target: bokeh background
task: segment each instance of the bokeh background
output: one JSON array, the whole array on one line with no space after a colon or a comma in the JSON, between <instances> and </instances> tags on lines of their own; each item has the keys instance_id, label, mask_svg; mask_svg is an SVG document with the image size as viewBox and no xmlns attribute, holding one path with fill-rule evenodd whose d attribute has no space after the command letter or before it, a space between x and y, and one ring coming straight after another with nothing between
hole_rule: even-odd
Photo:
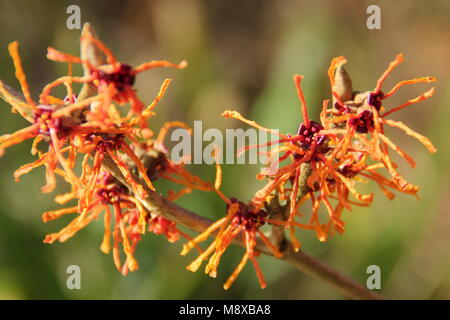
<instances>
[{"instance_id":1,"label":"bokeh background","mask_svg":"<svg viewBox=\"0 0 450 320\"><path fill-rule=\"evenodd\" d=\"M421 186L420 201L402 194L391 202L370 184L365 191L375 191L376 200L371 208L356 208L343 216L347 224L346 234L334 236L325 243L318 242L312 233L300 233L304 250L360 282L365 283L367 265L376 264L382 269L382 294L389 298L414 299L450 299L450 187L449 183L450 59L450 2L446 0L410 1L271 1L257 0L235 1L213 0L130 1L1 0L0 5L0 78L18 89L7 47L12 40L19 40L23 64L35 98L46 83L65 73L65 65L47 61L44 55L48 45L77 55L80 31L66 29L66 7L74 3L80 5L82 22L91 22L100 38L115 52L119 59L132 65L152 59L187 60L190 66L183 71L158 69L138 76L136 87L144 102L151 101L164 77L171 77L175 81L157 108L158 116L150 120L157 129L165 120L183 120L190 124L201 119L205 128L245 127L240 123L219 117L224 109L233 108L269 127L278 128L283 132L294 132L301 121L292 76L295 72L305 75L303 86L312 115L317 117L323 99L330 95L326 73L331 57L344 55L350 60L346 68L352 77L355 89L366 90L373 88L376 80L397 53L404 52L406 60L387 80L386 88L403 79L432 75L439 79L435 97L394 116L433 140L439 152L432 156L417 142L398 131L389 132L395 141L417 160L418 167L414 170L401 162L401 171L412 182ZM63 219L43 225L40 218L41 212L57 208L52 200L55 194L45 195L38 191L44 180L44 170L38 169L15 183L11 174L17 167L32 160L29 142L9 149L0 161L0 299L280 299L340 299L341 295L328 286L299 272L282 262L265 257L259 258L268 283L266 290L259 289L253 268L249 264L229 291L223 291L222 285L243 253L240 248L231 249L224 257L218 278L213 280L201 272L191 273L184 268L194 256L180 257L181 242L170 245L164 238L148 234L136 250L141 269L124 277L115 270L111 257L100 252L102 222L93 223L65 244L42 244L44 234L58 230L69 221ZM259 185L254 176L259 168L255 165L225 165L223 191L228 195L248 200ZM180 204L211 218L218 218L224 213L224 204L213 195L195 192L179 200ZM10 114L8 105L0 101L0 134L16 131L27 123L16 114ZM71 264L80 265L82 274L82 290L66 289L66 267ZM369 4L378 4L382 11L382 30L368 30L366 9ZM394 106L428 89L429 84L405 87L388 102ZM214 169L207 165L196 165L189 168L206 179L214 179ZM161 191L170 186L161 184Z\"/></svg>"}]
</instances>

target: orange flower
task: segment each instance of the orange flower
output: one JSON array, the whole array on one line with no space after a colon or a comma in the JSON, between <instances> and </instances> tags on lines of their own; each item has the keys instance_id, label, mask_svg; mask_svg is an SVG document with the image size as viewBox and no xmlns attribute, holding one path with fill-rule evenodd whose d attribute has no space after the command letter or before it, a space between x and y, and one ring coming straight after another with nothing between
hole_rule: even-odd
<instances>
[{"instance_id":1,"label":"orange flower","mask_svg":"<svg viewBox=\"0 0 450 320\"><path fill-rule=\"evenodd\" d=\"M45 237L44 243L65 242L79 231L98 218L103 211L104 215L104 234L100 249L107 255L112 249L114 265L124 276L130 271L138 270L138 264L134 256L135 248L147 230L157 235L164 234L171 243L177 241L181 236L188 240L192 240L192 238L178 229L175 223L160 216L151 217L150 213L145 209L135 197L131 195L126 188L101 168L97 174L95 164L92 168L84 160L83 165L83 174L81 181L83 188L71 193L57 197L61 204L78 198L79 205L43 213L42 218L44 222L49 222L67 214L79 213L69 224L57 233L50 234ZM126 257L124 264L121 263L120 254L120 244ZM114 240L111 248L111 236Z\"/></svg>"},{"instance_id":2,"label":"orange flower","mask_svg":"<svg viewBox=\"0 0 450 320\"><path fill-rule=\"evenodd\" d=\"M78 103L71 98L67 100L66 104L60 105L37 105L31 97L25 74L23 70L18 50L18 42L11 42L8 48L16 68L16 76L20 83L26 102L20 99L9 92L3 83L0 83L0 91L5 100L12 105L14 111L19 111L23 117L32 124L12 134L7 134L0 137L0 156L4 151L4 149L28 139L33 139L31 154L39 154L39 159L33 163L25 165L18 169L14 174L17 182L21 175L30 171L34 168L42 165L46 165L46 175L47 183L42 189L43 192L49 192L53 190L56 182L55 177L55 171L58 163L62 166L68 177L75 185L78 181L73 171L74 164L73 155L73 149L63 147L71 136L78 133L80 122L76 119L69 117L71 112L85 108L91 103L102 100L102 96L95 96ZM49 141L49 150L45 154L38 151L37 146L42 141ZM69 159L64 158L63 153L69 151L70 155Z\"/></svg>"},{"instance_id":3,"label":"orange flower","mask_svg":"<svg viewBox=\"0 0 450 320\"><path fill-rule=\"evenodd\" d=\"M245 119L242 115L235 111L226 111L221 115L227 118L234 118L239 120L258 129L263 130L278 135L280 139L261 145L248 146L243 149L246 150L252 148L279 144L279 146L270 151L268 155L279 154L279 163L290 157L293 162L281 168L274 174L269 174L272 180L262 189L257 192L253 201L254 207L261 208L273 190L293 177L294 190L292 198L296 197L295 195L301 171L301 164L320 162L324 160L324 155L330 150L328 146L328 139L326 135L321 134L322 126L318 123L309 119L306 104L300 84L303 76L295 75L294 80L299 98L301 102L301 112L303 116L303 123L301 123L295 135L286 134L281 134L273 130L265 128L253 121ZM264 173L260 177L269 175ZM290 218L293 219L293 212Z\"/></svg>"},{"instance_id":4,"label":"orange flower","mask_svg":"<svg viewBox=\"0 0 450 320\"><path fill-rule=\"evenodd\" d=\"M325 204L329 212L331 220L338 224L343 231L343 224L329 203L328 198L337 190L341 190L343 185L345 190L350 189L352 194L366 203L372 200L371 196L362 196L354 190L350 181L339 173L338 167L334 162L333 154L334 146L330 141L328 134L336 134L331 130L324 131L322 125L309 119L307 107L300 84L303 77L295 74L294 80L301 105L301 112L304 119L295 135L277 133L276 131L265 128L254 122L246 119L236 111L224 111L223 116L227 118L235 118L256 128L278 135L281 138L263 145L247 146L245 150L252 148L279 144L269 152L269 156L280 154L279 163L290 157L291 162L283 166L275 173L262 173L258 178L268 177L269 181L263 188L257 191L251 205L257 208L262 208L266 202L270 199L272 192L277 191L282 199L289 199L289 217L287 222L278 222L290 228L291 239L296 250L300 248L300 243L295 237L295 226L316 230L322 240L326 238L322 230L322 226L314 214L309 225L303 225L294 221L295 216L300 215L298 208L304 201L308 195L308 190L300 190L300 179L302 175L311 176L308 185L311 191L319 191L321 194L317 199ZM348 207L347 194L343 199L339 193L338 197L345 207ZM324 101L323 105L326 109L327 101ZM291 189L285 186L290 183ZM333 180L333 186L328 182ZM312 172L305 172L312 169Z\"/></svg>"},{"instance_id":5,"label":"orange flower","mask_svg":"<svg viewBox=\"0 0 450 320\"><path fill-rule=\"evenodd\" d=\"M328 72L331 84L333 96L336 101L333 108L325 110L322 115L326 133L337 135L336 140L340 147L337 157L342 157L349 151L356 149L364 153L368 153L372 159L381 162L391 175L395 184L405 193L416 194L419 188L407 182L397 171L397 166L392 160L389 153L389 149L393 150L408 162L414 168L416 163L412 158L385 135L384 129L385 125L398 128L419 141L433 154L436 150L429 139L417 133L401 122L386 118L391 114L409 106L430 98L434 92L433 88L401 105L384 112L383 101L391 96L402 86L418 83L427 83L436 81L435 77L426 77L398 82L387 94L381 91L382 84L394 68L403 61L403 55L399 54L379 79L373 91L360 93L352 93L350 101L342 101L342 89L339 93L339 87L336 83L335 76L337 70L342 70L342 66L347 60L343 57L338 57L333 59ZM357 141L356 145L353 140Z\"/></svg>"},{"instance_id":6,"label":"orange flower","mask_svg":"<svg viewBox=\"0 0 450 320\"><path fill-rule=\"evenodd\" d=\"M156 60L143 63L134 68L124 63L119 62L108 48L98 39L90 35L85 35L81 37L81 41L88 41L102 51L106 55L107 64L97 67L92 65L90 62L69 54L63 53L51 47L48 48L47 58L55 61L73 63L81 63L89 72L89 76L79 77L67 76L59 78L45 87L40 97L41 103L45 103L48 99L50 93L53 88L68 81L82 83L92 83L98 90L99 94L105 95L105 99L99 109L97 114L107 117L109 108L112 100L120 104L126 103L130 103L131 109L128 116L131 117L131 112L139 117L141 127L146 127L145 119L144 106L142 102L137 96L133 88L136 75L141 72L158 67L171 67L179 69L183 69L187 66L187 62L183 61L177 64L162 60ZM164 90L167 88L168 82L164 82L166 86Z\"/></svg>"},{"instance_id":7,"label":"orange flower","mask_svg":"<svg viewBox=\"0 0 450 320\"><path fill-rule=\"evenodd\" d=\"M231 243L242 235L245 248L246 251L241 261L224 285L224 289L228 289L239 275L249 259L254 265L261 288L265 288L266 284L265 280L256 258L259 254L255 249L257 238L258 236L272 250L275 257L280 258L281 254L278 250L259 229L266 223L267 212L263 210L256 210L240 201L235 198L231 198L227 204L227 216L217 221L195 238L183 246L182 255L186 255L189 251L199 243L205 240L216 231L217 233L213 241L206 250L197 257L187 268L189 271L196 272L206 258L209 260L204 271L212 277L216 277L218 267L221 257Z\"/></svg>"},{"instance_id":8,"label":"orange flower","mask_svg":"<svg viewBox=\"0 0 450 320\"><path fill-rule=\"evenodd\" d=\"M101 248L104 253L109 253L111 249L110 239L112 233L113 241L113 256L115 265L119 271L128 270L133 271L138 269L138 264L133 255L134 249L138 240L140 239L138 235L145 232L145 227L149 215L135 198L129 195L127 190L121 186L106 172L102 170L98 175L91 171L91 177L95 177L94 189L84 189L83 193L79 194L80 200L77 206L46 212L42 216L43 222L48 222L58 218L63 215L71 213L80 213L69 224L57 233L50 234L45 237L44 243L52 243L55 241L65 242L79 231L98 218L101 213L105 211L104 218L104 223L105 231ZM119 247L121 242L126 256L126 268L122 270ZM111 229L111 222L114 224L113 229ZM109 210L112 205L113 211Z\"/></svg>"},{"instance_id":9,"label":"orange flower","mask_svg":"<svg viewBox=\"0 0 450 320\"><path fill-rule=\"evenodd\" d=\"M204 260L209 259L204 272L215 278L221 257L232 242L238 240L242 240L245 248L245 254L236 268L224 285L224 289L228 289L236 279L250 258L254 266L261 288L266 288L266 283L263 274L256 259L259 254L255 249L258 238L270 248L275 257L279 258L282 256L277 247L270 242L260 229L266 222L268 213L264 210L254 208L251 203L247 205L235 198L229 199L219 190L222 178L220 165L216 165L217 172L215 184L216 191L226 204L226 216L217 221L196 237L184 245L181 255L186 255L193 248L215 233L217 233L213 241L187 268L189 271L196 272Z\"/></svg>"},{"instance_id":10,"label":"orange flower","mask_svg":"<svg viewBox=\"0 0 450 320\"><path fill-rule=\"evenodd\" d=\"M76 144L77 149L82 153L86 153L88 157L93 157L93 167L92 169L94 173L88 187L95 185L96 177L99 174L101 166L106 156L109 156L117 166L124 177L133 189L133 191L138 197L145 198L147 194L143 187L137 182L121 154L124 153L136 166L139 172L147 185L152 190L156 190L147 174L143 164L131 148L125 141L125 135L121 134L100 136L94 135L86 135L83 140Z\"/></svg>"}]
</instances>

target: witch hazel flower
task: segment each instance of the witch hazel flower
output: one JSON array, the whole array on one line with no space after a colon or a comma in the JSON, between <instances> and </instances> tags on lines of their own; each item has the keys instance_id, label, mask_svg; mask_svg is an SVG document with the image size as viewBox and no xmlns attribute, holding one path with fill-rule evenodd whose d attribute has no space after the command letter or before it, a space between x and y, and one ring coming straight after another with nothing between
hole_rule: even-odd
<instances>
[{"instance_id":1,"label":"witch hazel flower","mask_svg":"<svg viewBox=\"0 0 450 320\"><path fill-rule=\"evenodd\" d=\"M68 178L76 185L77 179L73 171L74 163L74 150L65 146L72 136L78 134L80 129L80 121L69 116L71 112L82 109L94 102L102 99L102 96L95 96L87 99L81 102L76 102L71 98L63 105L45 104L38 104L33 101L22 65L18 50L18 42L11 42L8 48L16 69L16 76L21 85L24 97L24 100L10 93L2 82L0 85L0 91L4 99L11 104L13 111L19 111L22 116L32 124L12 134L7 134L0 137L0 156L5 149L28 139L33 139L31 153L34 155L39 154L39 159L32 163L20 167L14 174L16 181L18 181L20 176L28 172L37 167L44 165L46 166L46 177L47 183L41 190L46 193L51 192L55 187L56 183L55 172L58 164L62 166ZM48 151L44 153L38 150L38 144L43 141L48 141L49 145ZM64 153L70 153L69 159L65 159ZM89 128L89 130L95 130L95 128Z\"/></svg>"},{"instance_id":2,"label":"witch hazel flower","mask_svg":"<svg viewBox=\"0 0 450 320\"><path fill-rule=\"evenodd\" d=\"M42 220L46 223L57 219L65 215L75 215L74 219L65 227L56 233L49 234L45 237L44 242L50 244L56 241L63 242L67 241L88 225L99 219L103 213L104 234L100 249L103 253L108 254L112 252L113 261L118 271L125 275L130 271L137 271L139 266L134 254L136 248L142 237L147 231L158 235L164 235L170 243L176 242L182 237L190 241L191 237L178 229L175 223L160 216L154 215L143 207L137 198L132 195L127 188L106 171L102 170L96 175L94 168L85 168L85 172L89 172L90 176L83 176L84 189L71 197L65 196L65 202L77 199L78 205L42 213ZM122 264L121 247L126 260ZM95 177L95 184L88 183ZM85 162L84 166L89 167Z\"/></svg>"},{"instance_id":3,"label":"witch hazel flower","mask_svg":"<svg viewBox=\"0 0 450 320\"><path fill-rule=\"evenodd\" d=\"M182 69L187 66L187 62L183 61L178 64L163 60L154 60L143 63L135 67L129 65L118 61L109 48L108 48L97 38L90 34L81 36L81 41L89 42L100 50L106 56L107 64L98 66L94 66L88 61L75 56L62 52L50 47L48 49L47 58L54 61L73 63L80 63L88 70L88 74L84 77L64 76L47 85L44 89L40 97L41 101L45 101L53 88L68 81L74 82L91 84L96 87L99 93L105 95L105 99L99 109L97 114L107 117L109 107L112 102L116 102L120 104L129 103L131 107L128 115L129 117L133 114L139 117L139 121L142 128L147 127L146 120L147 111L143 113L145 107L143 103L137 96L133 86L135 82L136 75L144 71L159 67L168 67ZM162 89L166 89L169 82L164 83Z\"/></svg>"},{"instance_id":4,"label":"witch hazel flower","mask_svg":"<svg viewBox=\"0 0 450 320\"><path fill-rule=\"evenodd\" d=\"M226 215L214 223L192 240L183 245L182 255L188 254L191 250L209 237L214 235L214 239L209 246L205 250L200 252L199 256L191 263L187 267L188 271L196 272L200 267L204 260L208 260L205 269L205 273L214 278L217 276L217 270L222 256L230 245L235 241L242 241L245 251L244 255L238 265L229 277L223 286L225 290L229 289L249 260L252 262L261 288L266 288L266 283L263 273L257 260L260 253L255 249L258 239L268 246L276 258L281 258L282 254L269 238L265 236L261 229L268 221L268 212L262 209L255 208L252 203L246 204L236 198L227 198L220 190L222 179L222 171L220 166L217 162L216 167L216 178L214 186L216 192L226 204Z\"/></svg>"},{"instance_id":5,"label":"witch hazel flower","mask_svg":"<svg viewBox=\"0 0 450 320\"><path fill-rule=\"evenodd\" d=\"M332 89L333 98L335 102L333 108L326 110L325 121L332 127L340 127L340 156L346 154L348 148L357 150L369 154L371 158L383 164L390 174L394 182L403 192L415 195L419 188L407 182L397 171L397 165L393 162L389 150L394 151L404 159L414 168L416 164L414 159L392 141L385 133L384 126L388 126L400 129L423 144L433 154L436 149L428 138L416 132L400 121L389 119L388 116L412 105L423 101L431 97L434 93L434 87L417 97L409 100L398 106L390 108L387 112L383 102L390 97L402 87L411 84L436 82L436 77L425 77L402 81L398 83L389 91L385 93L381 90L383 83L391 72L404 60L403 55L399 54L380 77L374 90L365 92L353 92L351 81L342 66L348 61L342 56L333 59L328 72ZM342 80L336 84L336 79Z\"/></svg>"},{"instance_id":6,"label":"witch hazel flower","mask_svg":"<svg viewBox=\"0 0 450 320\"><path fill-rule=\"evenodd\" d=\"M272 223L286 226L290 231L291 240L296 250L300 249L300 243L295 234L295 228L299 227L304 229L315 230L320 240L325 241L328 227L320 222L317 213L320 203L324 204L328 212L330 220L336 225L339 230L343 231L343 222L339 219L342 208L350 208L348 193L352 194L364 204L370 203L373 199L372 195L360 195L353 186L354 182L340 173L339 168L334 161L335 146L329 137L337 133L331 129L326 130L322 124L311 120L308 115L307 106L301 86L303 76L295 75L294 82L301 105L300 110L304 121L300 123L296 135L286 134L278 134L280 139L264 144L263 146L278 145L270 151L270 155L279 154L279 164L285 160L290 159L289 163L281 166L276 173L267 175L262 174L258 177L269 179L265 186L256 192L255 196L252 200L252 204L257 208L262 208L273 196L273 192L277 193L280 199L288 199L289 213L287 221L276 221ZM308 224L301 224L295 221L295 217L305 215L298 209L309 197L313 203L314 211ZM235 118L257 128L271 132L275 131L263 127L256 123L246 119L235 111L226 111L222 114L227 118ZM300 181L302 176L309 177L306 187L301 190ZM330 198L338 199L339 203L334 209L330 203ZM256 147L261 147L263 145L247 146L245 150ZM322 107L326 108L328 101L324 100ZM314 192L320 194L314 197Z\"/></svg>"},{"instance_id":7,"label":"witch hazel flower","mask_svg":"<svg viewBox=\"0 0 450 320\"><path fill-rule=\"evenodd\" d=\"M123 275L138 269L138 264L134 256L135 248L146 231L159 235L165 235L169 242L175 242L182 237L190 241L191 237L178 229L175 223L144 208L139 200L148 194L134 177L139 173L142 178L144 173L151 183L161 178L174 182L184 187L179 192L169 191L167 199L173 201L195 189L206 191L214 190L211 185L171 162L167 155L154 146L160 144L164 138L168 125L164 125L156 140L150 139L146 141L128 145L124 140L124 135L115 134L93 135L85 139L83 145L76 145L80 153L86 153L82 163L80 182L82 188L56 197L56 201L61 204L74 200L78 202L76 206L50 211L43 214L43 221L47 222L68 214L77 214L70 224L58 232L46 236L44 243L64 242L71 238L80 230L99 218L103 212L104 226L104 237L100 248L106 254L112 251L114 264ZM131 186L130 190L116 179L101 166L108 155L113 160L121 172L126 182ZM121 262L120 246L122 246L125 257L125 263ZM129 151L121 154L120 148ZM113 247L109 242L113 238Z\"/></svg>"}]
</instances>

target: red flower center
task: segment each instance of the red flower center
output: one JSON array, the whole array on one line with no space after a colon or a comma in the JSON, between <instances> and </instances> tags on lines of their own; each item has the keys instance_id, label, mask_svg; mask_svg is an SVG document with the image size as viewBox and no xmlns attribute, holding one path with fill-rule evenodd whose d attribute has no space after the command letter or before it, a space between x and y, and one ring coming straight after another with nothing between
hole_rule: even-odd
<instances>
[{"instance_id":1,"label":"red flower center","mask_svg":"<svg viewBox=\"0 0 450 320\"><path fill-rule=\"evenodd\" d=\"M56 107L45 105L39 105L37 110L34 115L34 123L38 125L38 133L46 136L50 136L50 129L54 129L59 138L63 137L69 133L71 129L71 127L68 123L64 123L64 119L60 118L53 118L53 113Z\"/></svg>"},{"instance_id":2,"label":"red flower center","mask_svg":"<svg viewBox=\"0 0 450 320\"><path fill-rule=\"evenodd\" d=\"M117 186L113 186L110 188L100 188L97 192L97 194L100 199L101 203L106 205L111 204L113 204L119 201L120 201L120 195L125 193L124 188Z\"/></svg>"},{"instance_id":3,"label":"red flower center","mask_svg":"<svg viewBox=\"0 0 450 320\"><path fill-rule=\"evenodd\" d=\"M256 211L251 211L249 207L244 203L235 198L231 198L231 203L239 203L239 209L233 218L231 222L236 225L243 226L247 232L248 231L255 230L265 224L265 220L268 214L267 212L263 210ZM230 205L227 203L227 211Z\"/></svg>"},{"instance_id":4,"label":"red flower center","mask_svg":"<svg viewBox=\"0 0 450 320\"><path fill-rule=\"evenodd\" d=\"M298 129L296 137L300 139L294 142L300 147L305 150L310 150L311 147L314 146L314 155L310 158L314 161L320 161L316 153L324 154L329 151L327 144L327 135L320 135L319 133L324 127L318 123L314 121L309 121L309 128L303 123L301 123ZM294 157L297 161L305 155L303 154L294 153Z\"/></svg>"},{"instance_id":5,"label":"red flower center","mask_svg":"<svg viewBox=\"0 0 450 320\"><path fill-rule=\"evenodd\" d=\"M99 80L107 83L108 84L112 83L119 92L123 92L127 86L133 86L135 81L135 74L132 67L127 64L121 63L119 67L115 71L108 73L102 70L96 71L96 75Z\"/></svg>"},{"instance_id":6,"label":"red flower center","mask_svg":"<svg viewBox=\"0 0 450 320\"><path fill-rule=\"evenodd\" d=\"M356 118L354 118L350 119L349 124L353 127L355 128L358 133L367 133L373 130L374 127L373 112L369 110L365 110Z\"/></svg>"},{"instance_id":7,"label":"red flower center","mask_svg":"<svg viewBox=\"0 0 450 320\"><path fill-rule=\"evenodd\" d=\"M368 95L367 102L369 105L375 107L378 111L380 110L382 105L382 101L384 97L384 93L380 90L378 93L372 92Z\"/></svg>"}]
</instances>

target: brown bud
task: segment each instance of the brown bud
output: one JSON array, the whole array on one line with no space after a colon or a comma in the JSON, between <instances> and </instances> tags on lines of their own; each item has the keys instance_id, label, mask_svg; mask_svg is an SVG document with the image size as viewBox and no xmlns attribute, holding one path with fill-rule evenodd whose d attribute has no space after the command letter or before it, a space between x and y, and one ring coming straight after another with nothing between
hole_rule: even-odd
<instances>
[{"instance_id":1,"label":"brown bud","mask_svg":"<svg viewBox=\"0 0 450 320\"><path fill-rule=\"evenodd\" d=\"M333 87L333 91L337 93L340 97L343 102L348 101L352 99L352 94L353 90L352 86L352 82L349 75L348 74L342 66L338 66L335 71L335 73L334 77L335 83Z\"/></svg>"}]
</instances>

